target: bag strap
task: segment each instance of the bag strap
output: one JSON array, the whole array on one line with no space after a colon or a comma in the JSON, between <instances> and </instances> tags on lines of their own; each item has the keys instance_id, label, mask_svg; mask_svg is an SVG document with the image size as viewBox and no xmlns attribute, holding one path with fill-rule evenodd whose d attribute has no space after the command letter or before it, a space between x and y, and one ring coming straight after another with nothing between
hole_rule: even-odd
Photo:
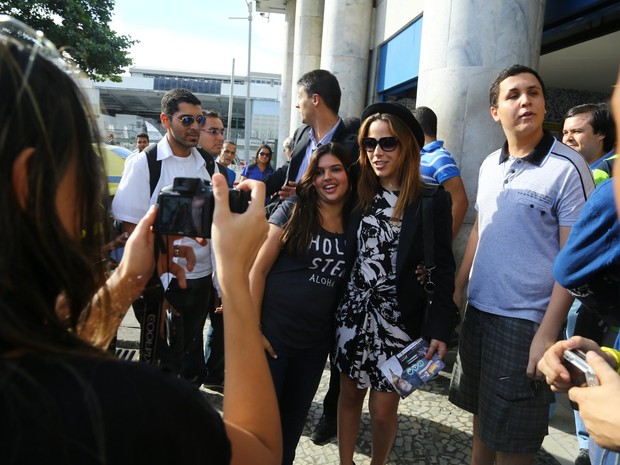
<instances>
[{"instance_id":1,"label":"bag strap","mask_svg":"<svg viewBox=\"0 0 620 465\"><path fill-rule=\"evenodd\" d=\"M424 189L422 200L422 218L423 236L424 258L424 266L426 278L424 286L430 305L433 295L436 285L432 280L432 272L435 268L434 253L434 233L433 210L433 197L438 187L429 186Z\"/></svg>"},{"instance_id":2,"label":"bag strap","mask_svg":"<svg viewBox=\"0 0 620 465\"><path fill-rule=\"evenodd\" d=\"M150 194L152 196L159 181L161 173L161 160L157 160L157 144L152 144L144 150L146 155L149 172L149 176Z\"/></svg>"},{"instance_id":3,"label":"bag strap","mask_svg":"<svg viewBox=\"0 0 620 465\"><path fill-rule=\"evenodd\" d=\"M214 157L213 157L203 149L201 148L196 147L198 151L204 160L206 169L210 176L212 177L215 171L215 162Z\"/></svg>"},{"instance_id":4,"label":"bag strap","mask_svg":"<svg viewBox=\"0 0 620 465\"><path fill-rule=\"evenodd\" d=\"M218 162L215 162L218 168L218 172L226 176L227 176L227 168L222 164Z\"/></svg>"},{"instance_id":5,"label":"bag strap","mask_svg":"<svg viewBox=\"0 0 620 465\"><path fill-rule=\"evenodd\" d=\"M156 364L157 360L159 332L164 295L164 289L162 284L156 267L140 298L144 303L144 312L142 317L140 335L140 360L147 363ZM155 238L154 256L156 263L160 252L167 253L167 248L163 239L157 232Z\"/></svg>"}]
</instances>

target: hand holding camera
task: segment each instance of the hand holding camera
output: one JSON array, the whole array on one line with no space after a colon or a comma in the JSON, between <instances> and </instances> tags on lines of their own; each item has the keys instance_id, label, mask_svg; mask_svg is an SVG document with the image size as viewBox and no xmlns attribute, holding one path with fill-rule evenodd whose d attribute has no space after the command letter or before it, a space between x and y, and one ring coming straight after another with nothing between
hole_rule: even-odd
<instances>
[{"instance_id":1,"label":"hand holding camera","mask_svg":"<svg viewBox=\"0 0 620 465\"><path fill-rule=\"evenodd\" d=\"M546 351L541 359L538 363L538 369L542 372L551 388L555 392L566 392L571 388L576 386L573 376L580 376L579 373L585 377L585 373L580 369L564 358L565 352L573 353L571 351L579 350L583 353L590 351L594 351L604 357L603 353L598 345L594 341L579 336L575 336L567 340L558 341ZM566 355L576 363L580 364L581 368L588 370L583 363L576 361L575 357L579 358L584 363L584 359L578 354ZM581 378L578 383L587 385L587 378ZM574 372L569 371L570 366Z\"/></svg>"},{"instance_id":2,"label":"hand holding camera","mask_svg":"<svg viewBox=\"0 0 620 465\"><path fill-rule=\"evenodd\" d=\"M158 203L159 207L157 219L154 227L155 231L163 235L211 238L211 225L213 220L214 204L213 190L210 182L197 178L185 178L179 177L174 179L173 185L164 187L158 195ZM230 211L234 213L243 213L247 210L251 192L245 190L229 189L229 196Z\"/></svg>"},{"instance_id":3,"label":"hand holding camera","mask_svg":"<svg viewBox=\"0 0 620 465\"><path fill-rule=\"evenodd\" d=\"M620 376L610 365L608 359L600 356L596 353L587 352L587 361L596 374L600 385L595 387L579 388L573 388L569 390L568 394L571 401L579 405L580 414L591 437L598 445L610 450L620 451L620 431L618 427L620 420Z\"/></svg>"},{"instance_id":4,"label":"hand holding camera","mask_svg":"<svg viewBox=\"0 0 620 465\"><path fill-rule=\"evenodd\" d=\"M576 387L596 386L600 385L595 373L586 360L586 356L584 352L577 349L572 350L565 350L563 354L563 364L569 371L572 384Z\"/></svg>"}]
</instances>

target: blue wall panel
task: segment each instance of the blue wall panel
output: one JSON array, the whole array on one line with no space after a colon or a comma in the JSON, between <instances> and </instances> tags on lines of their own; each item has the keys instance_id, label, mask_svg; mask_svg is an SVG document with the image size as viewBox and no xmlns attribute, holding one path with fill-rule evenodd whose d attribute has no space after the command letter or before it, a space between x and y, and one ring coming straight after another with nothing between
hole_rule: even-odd
<instances>
[{"instance_id":1,"label":"blue wall panel","mask_svg":"<svg viewBox=\"0 0 620 465\"><path fill-rule=\"evenodd\" d=\"M395 87L400 86L417 78L419 73L419 68L422 22L422 17L400 32L381 46L380 49L377 87L378 93L383 93Z\"/></svg>"}]
</instances>

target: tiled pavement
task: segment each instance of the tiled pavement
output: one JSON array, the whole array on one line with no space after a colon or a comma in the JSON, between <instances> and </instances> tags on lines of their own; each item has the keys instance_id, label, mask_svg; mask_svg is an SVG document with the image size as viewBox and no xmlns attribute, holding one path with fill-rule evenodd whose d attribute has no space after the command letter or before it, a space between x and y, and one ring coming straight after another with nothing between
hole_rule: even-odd
<instances>
[{"instance_id":1,"label":"tiled pavement","mask_svg":"<svg viewBox=\"0 0 620 465\"><path fill-rule=\"evenodd\" d=\"M446 371L407 398L401 401L399 409L399 426L395 443L388 460L391 465L419 465L434 464L445 465L468 464L471 451L472 434L471 415L455 407L447 401L447 395L454 353L448 355ZM565 396L559 396L558 404L550 422L550 432L543 444L543 450L536 456L535 465L572 465L578 450L572 413ZM307 424L297 449L295 464L301 465L328 464L338 464L338 452L335 440L323 446L317 446L310 441L309 437L322 412L322 400L328 386L329 372L327 367L308 416ZM365 406L362 416L362 424L354 460L357 465L368 465L370 461L370 426L368 410ZM139 327L130 310L119 331L119 347L137 347ZM211 404L221 410L222 394L201 388Z\"/></svg>"}]
</instances>

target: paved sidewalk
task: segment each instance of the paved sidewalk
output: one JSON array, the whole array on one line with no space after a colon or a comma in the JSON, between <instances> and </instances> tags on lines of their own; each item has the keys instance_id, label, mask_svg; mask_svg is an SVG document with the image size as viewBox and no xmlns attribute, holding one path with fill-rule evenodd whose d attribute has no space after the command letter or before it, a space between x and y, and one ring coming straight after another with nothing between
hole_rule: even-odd
<instances>
[{"instance_id":1,"label":"paved sidewalk","mask_svg":"<svg viewBox=\"0 0 620 465\"><path fill-rule=\"evenodd\" d=\"M468 464L471 451L472 435L471 415L453 406L446 398L451 376L451 369L455 354L451 351L446 360L448 367L436 378L401 402L399 409L399 426L395 443L388 460L389 465L421 465L432 464L447 465ZM558 396L558 404L550 423L550 434L546 437L543 446L534 463L538 465L573 465L578 449L572 412L565 395ZM322 400L328 387L329 371L327 366L313 402L303 434L298 447L295 465L338 464L338 453L336 440L323 446L317 446L310 441L309 437L322 412ZM362 414L362 424L354 460L357 465L370 465L370 422L368 410L366 405ZM119 330L119 347L137 348L139 328L131 310ZM205 395L213 406L221 411L223 396L218 393L201 388Z\"/></svg>"}]
</instances>

